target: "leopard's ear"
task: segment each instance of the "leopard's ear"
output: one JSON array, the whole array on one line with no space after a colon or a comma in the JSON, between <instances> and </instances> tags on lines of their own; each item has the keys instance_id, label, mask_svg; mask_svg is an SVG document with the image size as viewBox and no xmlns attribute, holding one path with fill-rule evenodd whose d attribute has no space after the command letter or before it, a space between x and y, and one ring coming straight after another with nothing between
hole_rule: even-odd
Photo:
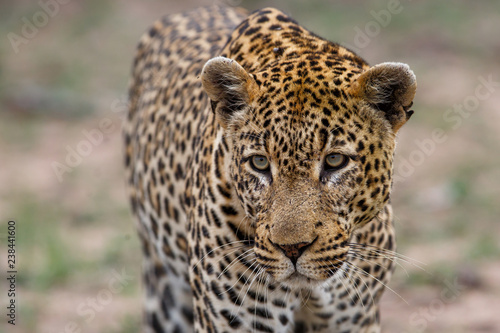
<instances>
[{"instance_id":1,"label":"leopard's ear","mask_svg":"<svg viewBox=\"0 0 500 333\"><path fill-rule=\"evenodd\" d=\"M257 84L251 75L245 71L245 69L234 60L222 57L217 57L208 61L203 68L201 75L202 84L211 101L212 108L216 115L219 122L223 127L227 127L231 121L235 116L240 115L246 111L248 106L254 98L258 88Z\"/></svg>"},{"instance_id":2,"label":"leopard's ear","mask_svg":"<svg viewBox=\"0 0 500 333\"><path fill-rule=\"evenodd\" d=\"M413 99L415 95L417 84L415 75L408 65L400 63L387 62L372 67L360 75L352 85L349 92L353 96L361 98L377 110L383 112L384 116L389 122L395 134L399 129L412 115L413 111L409 110L413 103Z\"/></svg>"}]
</instances>

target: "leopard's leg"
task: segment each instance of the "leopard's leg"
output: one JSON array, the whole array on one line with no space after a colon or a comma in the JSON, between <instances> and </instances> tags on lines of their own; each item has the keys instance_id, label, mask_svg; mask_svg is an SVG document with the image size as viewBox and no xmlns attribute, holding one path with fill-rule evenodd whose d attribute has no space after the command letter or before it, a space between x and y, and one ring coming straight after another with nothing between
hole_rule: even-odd
<instances>
[{"instance_id":1,"label":"leopard's leg","mask_svg":"<svg viewBox=\"0 0 500 333\"><path fill-rule=\"evenodd\" d=\"M144 291L143 322L142 332L147 333L193 333L193 312L192 293L188 278L187 263L179 260L183 253L175 246L167 246L171 243L180 243L166 237L161 244L151 239L152 235L148 231L150 223L140 225L139 232L143 250L143 286Z\"/></svg>"}]
</instances>

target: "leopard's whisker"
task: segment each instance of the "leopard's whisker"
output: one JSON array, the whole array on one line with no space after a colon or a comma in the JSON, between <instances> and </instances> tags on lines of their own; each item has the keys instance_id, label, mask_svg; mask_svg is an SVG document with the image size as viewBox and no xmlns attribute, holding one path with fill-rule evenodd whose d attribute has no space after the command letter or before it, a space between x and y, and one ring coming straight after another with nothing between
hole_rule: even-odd
<instances>
[{"instance_id":1,"label":"leopard's whisker","mask_svg":"<svg viewBox=\"0 0 500 333\"><path fill-rule=\"evenodd\" d=\"M390 267L391 263L393 263L400 267L405 273L409 278L409 273L407 269L398 261L401 259L396 258L392 258L389 256L383 255L379 256L389 261L389 265L387 266L382 265L382 264L370 259L366 258L362 252L349 251L348 253L355 258L373 264L382 268L387 269Z\"/></svg>"},{"instance_id":2,"label":"leopard's whisker","mask_svg":"<svg viewBox=\"0 0 500 333\"><path fill-rule=\"evenodd\" d=\"M191 269L192 270L194 270L196 266L202 262L205 258L216 251L216 250L223 249L226 247L231 246L239 243L243 245L239 245L233 252L230 253L233 253L239 249L246 247L250 241L245 240L235 241L223 244L223 245L215 247L205 254ZM234 249L233 247L232 250Z\"/></svg>"},{"instance_id":3,"label":"leopard's whisker","mask_svg":"<svg viewBox=\"0 0 500 333\"><path fill-rule=\"evenodd\" d=\"M236 280L234 284L228 289L227 289L219 294L219 295L223 295L224 294L230 290L232 290L235 286L249 269L251 269L251 267L257 263L256 257L255 259L252 259L252 264L241 274L239 276ZM259 268L258 267L260 266L256 266L257 267L253 269ZM239 297L236 298L239 299Z\"/></svg>"},{"instance_id":4,"label":"leopard's whisker","mask_svg":"<svg viewBox=\"0 0 500 333\"><path fill-rule=\"evenodd\" d=\"M354 291L362 306L366 311L365 305L361 296L361 292L357 283L355 283L354 277L349 275L348 272L345 276L346 279L349 280L350 283L348 284L352 286ZM359 275L358 278L361 282L363 280L359 278ZM355 301L353 300L352 300L353 302ZM353 273L355 273L354 271Z\"/></svg>"},{"instance_id":5,"label":"leopard's whisker","mask_svg":"<svg viewBox=\"0 0 500 333\"><path fill-rule=\"evenodd\" d=\"M351 293L349 288L348 288L344 282L344 278L345 279L349 280L347 271L342 268L339 268L342 273L343 276L339 278L339 280L343 286L346 292L349 296L351 300L352 303L355 303L354 298Z\"/></svg>"},{"instance_id":6,"label":"leopard's whisker","mask_svg":"<svg viewBox=\"0 0 500 333\"><path fill-rule=\"evenodd\" d=\"M349 266L354 270L360 273L361 274L371 277L373 279L392 292L402 300L408 305L410 304L398 293L388 286L383 282L382 281L371 274L367 272L352 264L353 263L346 262L348 266Z\"/></svg>"},{"instance_id":7,"label":"leopard's whisker","mask_svg":"<svg viewBox=\"0 0 500 333\"><path fill-rule=\"evenodd\" d=\"M409 263L417 263L421 265L426 265L426 264L413 258L404 255L395 251L386 249L376 246L368 244L356 243L348 243L348 245L352 247L356 247L368 250L370 250L383 253L397 257L400 259L403 259L408 260Z\"/></svg>"},{"instance_id":8,"label":"leopard's whisker","mask_svg":"<svg viewBox=\"0 0 500 333\"><path fill-rule=\"evenodd\" d=\"M232 260L231 263L227 265L224 269L217 277L217 279L221 279L219 278L234 265L239 261L242 259L244 259L252 255L253 255L253 248L251 248L244 252L239 255Z\"/></svg>"},{"instance_id":9,"label":"leopard's whisker","mask_svg":"<svg viewBox=\"0 0 500 333\"><path fill-rule=\"evenodd\" d=\"M372 304L375 304L375 301L374 301L372 292L371 292L369 287L365 280L363 279L359 273L353 270L352 269L352 273L357 275L358 279L364 284L366 289L370 295L372 302ZM356 286L356 283L353 283L354 286ZM363 301L361 299L361 301L363 305Z\"/></svg>"},{"instance_id":10,"label":"leopard's whisker","mask_svg":"<svg viewBox=\"0 0 500 333\"><path fill-rule=\"evenodd\" d=\"M351 249L348 251L348 255L352 256L352 257L381 267L386 269L389 267L386 267L375 261L367 259L364 255L363 253L358 250ZM392 258L388 256L384 255L379 256L381 257L388 260L393 263L399 266L403 269L407 276L409 276L409 274L405 267L396 260L396 258Z\"/></svg>"},{"instance_id":11,"label":"leopard's whisker","mask_svg":"<svg viewBox=\"0 0 500 333\"><path fill-rule=\"evenodd\" d=\"M255 273L255 269L251 272L250 277L254 272L255 274L251 281L249 285L248 286L245 282L243 285L239 293L238 294L237 299L241 299L240 298L241 293L245 287L246 286L247 286L244 294L243 297L240 302L241 303L239 307L237 312L239 312L241 309L242 305L243 305L247 295L248 295L248 292L253 284L256 280L259 275L264 271L262 267L261 266L257 266L257 273Z\"/></svg>"},{"instance_id":12,"label":"leopard's whisker","mask_svg":"<svg viewBox=\"0 0 500 333\"><path fill-rule=\"evenodd\" d=\"M426 269L419 265L427 265L424 263L422 263L417 260L411 258L398 253L394 251L384 249L369 245L352 243L350 245L350 251L358 251L359 254L361 250L369 255L374 255L377 257L383 257L394 262L401 267L403 266L397 262L401 261L408 264L413 266L423 271L428 273Z\"/></svg>"}]
</instances>

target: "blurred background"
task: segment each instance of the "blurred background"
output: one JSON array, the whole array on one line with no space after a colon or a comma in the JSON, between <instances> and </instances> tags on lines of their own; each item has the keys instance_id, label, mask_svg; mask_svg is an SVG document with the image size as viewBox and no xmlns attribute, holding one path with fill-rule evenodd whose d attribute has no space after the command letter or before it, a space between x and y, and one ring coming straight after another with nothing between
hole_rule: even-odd
<instances>
[{"instance_id":1,"label":"blurred background","mask_svg":"<svg viewBox=\"0 0 500 333\"><path fill-rule=\"evenodd\" d=\"M141 256L125 193L122 167L121 120L126 110L128 79L137 41L150 24L162 15L216 3L255 9L267 6L280 8L317 34L350 47L372 64L395 61L408 63L415 72L419 84L414 106L415 114L400 132L395 168L395 184L392 197L395 213L399 252L410 259L399 266L382 302L384 332L500 332L500 225L500 109L500 2L495 0L474 1L420 1L400 0L354 1L243 1L239 0L201 1L116 1L104 0L73 1L63 0L19 1L0 1L0 157L1 269L7 271L7 220L15 219L17 230L17 326L6 325L7 283L2 277L0 332L137 332L141 316L140 270Z\"/></svg>"}]
</instances>

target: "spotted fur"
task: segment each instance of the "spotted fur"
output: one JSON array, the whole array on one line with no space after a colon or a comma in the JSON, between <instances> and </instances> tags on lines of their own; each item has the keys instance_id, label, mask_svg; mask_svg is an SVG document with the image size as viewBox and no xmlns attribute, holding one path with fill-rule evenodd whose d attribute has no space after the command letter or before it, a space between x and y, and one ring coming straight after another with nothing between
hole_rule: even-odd
<instances>
[{"instance_id":1,"label":"spotted fur","mask_svg":"<svg viewBox=\"0 0 500 333\"><path fill-rule=\"evenodd\" d=\"M395 244L390 197L395 134L411 115L410 108L416 87L416 80L408 66L400 63L386 63L371 67L353 52L313 34L276 9L266 8L249 15L238 9L211 7L162 18L141 39L135 60L130 95L130 110L125 131L126 163L131 202L144 252L144 332L380 332L378 303L393 270ZM325 161L330 155L346 161L340 168L331 168ZM255 155L270 166L260 171L252 162Z\"/></svg>"}]
</instances>

